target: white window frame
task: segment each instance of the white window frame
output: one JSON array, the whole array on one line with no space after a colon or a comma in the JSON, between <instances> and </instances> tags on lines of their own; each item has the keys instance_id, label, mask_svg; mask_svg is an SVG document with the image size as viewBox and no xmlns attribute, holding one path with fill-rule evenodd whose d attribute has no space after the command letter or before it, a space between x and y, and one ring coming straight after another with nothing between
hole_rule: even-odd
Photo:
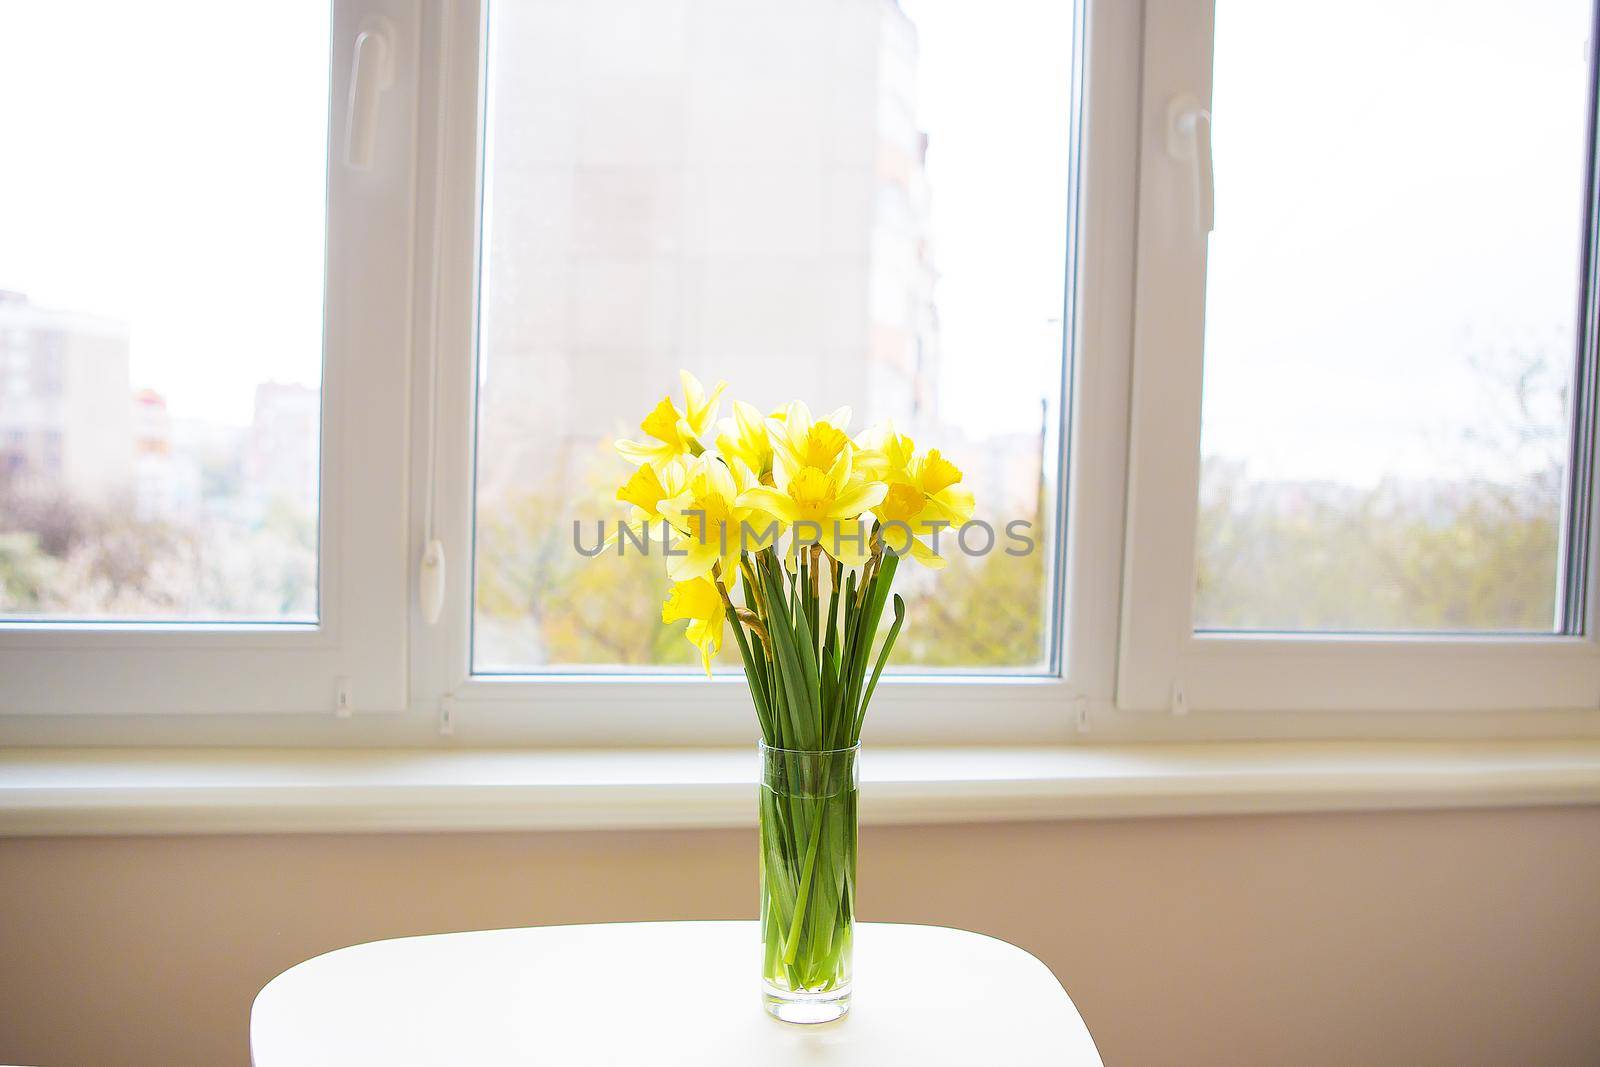
<instances>
[{"instance_id":1,"label":"white window frame","mask_svg":"<svg viewBox=\"0 0 1600 1067\"><path fill-rule=\"evenodd\" d=\"M406 547L396 533L405 527L408 316L411 282L411 241L419 40L415 0L338 0L332 4L319 528L318 622L310 624L201 624L0 623L0 707L7 737L47 736L87 740L126 736L130 719L176 723L178 735L197 738L192 719L228 715L272 717L402 705L405 693ZM345 152L355 41L363 31L386 36L388 84L379 97L373 159L365 169L347 165Z\"/></svg>"},{"instance_id":2,"label":"white window frame","mask_svg":"<svg viewBox=\"0 0 1600 1067\"><path fill-rule=\"evenodd\" d=\"M472 676L470 642L480 168L487 0L340 0L336 5L330 144L327 354L324 384L320 626L299 628L0 628L0 743L649 746L750 743L755 719L740 677ZM1069 281L1068 403L1061 442L1057 647L1043 676L886 678L867 724L872 744L1030 744L1132 739L1600 734L1600 648L1593 638L1292 638L1194 635L1191 623L1205 246L1194 235L1188 173L1164 157L1165 101L1181 90L1209 100L1211 0L1082 0L1073 47L1080 75L1073 116L1077 187ZM381 14L395 32L395 81L383 97L379 159L365 172L342 166L351 49L362 20ZM433 539L443 548L444 593L436 622L419 610L424 553Z\"/></svg>"},{"instance_id":3,"label":"white window frame","mask_svg":"<svg viewBox=\"0 0 1600 1067\"><path fill-rule=\"evenodd\" d=\"M449 33L450 72L442 105L449 142L433 180L444 223L438 304L438 418L413 411L436 426L438 479L433 487L433 529L452 564L439 623L414 629L411 642L412 716L462 743L621 744L748 744L755 738L755 719L741 676L705 680L693 675L473 675L470 668L471 591L466 576L472 546L473 470L478 211L481 195L477 133L482 127L480 41L487 40L486 7L461 3ZM887 677L875 700L867 731L875 744L1026 743L1064 741L1076 735L1092 706L1110 703L1116 604L1114 574L1098 563L1120 552L1127 383L1123 367L1072 360L1067 432L1056 434L1061 451L1061 499L1066 511L1054 625L1060 646L1043 674L1027 676ZM1085 213L1079 200L1073 257L1080 264L1086 252L1111 263L1125 250L1130 273L1132 217ZM1088 335L1122 330L1127 320L1115 310L1116 297L1079 271L1070 355ZM413 491L413 536L422 544L429 522ZM1087 119L1113 136L1128 117L1107 114ZM1114 166L1098 184L1110 190L1132 181L1131 167L1117 174ZM1089 39L1081 27L1062 49L1082 49ZM1090 153L1081 152L1079 166L1092 166ZM1127 8L1111 7L1126 22Z\"/></svg>"},{"instance_id":4,"label":"white window frame","mask_svg":"<svg viewBox=\"0 0 1600 1067\"><path fill-rule=\"evenodd\" d=\"M1464 731L1592 730L1600 694L1600 643L1596 642L1594 539L1588 544L1586 615L1580 636L1365 636L1196 633L1194 629L1195 545L1200 458L1201 388L1206 242L1195 222L1193 171L1166 151L1169 101L1188 93L1209 109L1215 0L1147 0L1143 47L1142 152L1131 430L1131 465L1117 706L1126 712L1199 713L1185 732L1243 733L1345 732L1342 716L1362 732L1372 733L1374 718L1351 713L1382 712L1384 733L1437 732L1439 712L1480 713L1456 720L1449 728Z\"/></svg>"}]
</instances>

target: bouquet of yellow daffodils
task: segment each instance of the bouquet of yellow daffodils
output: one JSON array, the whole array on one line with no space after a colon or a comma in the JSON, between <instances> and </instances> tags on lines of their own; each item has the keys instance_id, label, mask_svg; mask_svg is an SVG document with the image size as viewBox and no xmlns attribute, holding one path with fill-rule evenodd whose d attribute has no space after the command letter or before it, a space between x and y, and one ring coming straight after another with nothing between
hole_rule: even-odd
<instances>
[{"instance_id":1,"label":"bouquet of yellow daffodils","mask_svg":"<svg viewBox=\"0 0 1600 1067\"><path fill-rule=\"evenodd\" d=\"M658 535L673 585L662 610L663 622L683 621L707 672L731 628L761 728L766 760L762 796L765 975L770 999L830 995L848 989L855 860L855 753L868 705L905 619L905 601L893 595L893 625L877 640L897 567L905 554L933 569L944 565L936 550L940 531L969 522L975 506L958 469L936 450L917 452L911 439L886 423L850 437L848 407L818 419L798 400L767 415L749 403L733 401L731 418L717 418L725 381L708 390L690 373L682 371L683 403L664 397L640 424L645 438L617 442L617 451L636 468L616 494L633 509L607 543L646 550Z\"/></svg>"},{"instance_id":2,"label":"bouquet of yellow daffodils","mask_svg":"<svg viewBox=\"0 0 1600 1067\"><path fill-rule=\"evenodd\" d=\"M663 622L687 621L686 638L698 648L707 675L730 627L734 633L765 742L770 746L818 750L846 747L858 741L863 716L904 619L904 601L893 596L894 624L871 656L898 563L904 554L933 569L945 565L935 548L940 532L959 527L974 515L973 495L959 484L963 474L936 449L921 453L888 422L849 437L850 408L841 408L819 420L798 400L765 416L753 405L734 400L732 417L717 418L726 382L709 390L684 370L682 406L666 395L640 424L644 439L618 441L616 450L636 468L617 491L617 499L632 505L632 514L607 540L607 545L646 551L657 538L673 585L662 610Z\"/></svg>"}]
</instances>

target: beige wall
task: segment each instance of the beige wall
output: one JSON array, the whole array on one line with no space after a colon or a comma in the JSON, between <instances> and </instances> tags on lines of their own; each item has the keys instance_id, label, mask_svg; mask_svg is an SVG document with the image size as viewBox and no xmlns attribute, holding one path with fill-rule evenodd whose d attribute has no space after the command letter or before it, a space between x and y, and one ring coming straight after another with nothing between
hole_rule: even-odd
<instances>
[{"instance_id":1,"label":"beige wall","mask_svg":"<svg viewBox=\"0 0 1600 1067\"><path fill-rule=\"evenodd\" d=\"M1047 962L1070 990L1110 1064L1591 1064L1600 1062L1600 809L1104 821L970 827L870 828L862 835L862 917L949 924L988 932L1028 948ZM375 938L456 929L594 920L750 916L754 893L752 832L481 834L9 840L0 842L0 1061L12 1064L245 1064L248 1010L255 991L284 967L331 948Z\"/></svg>"}]
</instances>

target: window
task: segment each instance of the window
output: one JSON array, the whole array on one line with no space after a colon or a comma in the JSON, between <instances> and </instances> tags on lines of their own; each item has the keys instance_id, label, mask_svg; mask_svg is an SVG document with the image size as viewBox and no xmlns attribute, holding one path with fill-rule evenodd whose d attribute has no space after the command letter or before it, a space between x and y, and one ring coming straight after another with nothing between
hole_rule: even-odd
<instances>
[{"instance_id":1,"label":"window","mask_svg":"<svg viewBox=\"0 0 1600 1067\"><path fill-rule=\"evenodd\" d=\"M1439 7L1413 0L1320 11L1253 0L954 5L923 0L546 2L340 0L245 15L182 0L143 5L138 18L84 1L59 11L23 4L0 14L0 90L32 102L7 132L20 149L0 185L0 740L40 743L737 744L749 739L749 701L731 668L707 683L659 618L660 561L583 557L572 522L618 518L612 449L685 368L763 407L795 394L944 441L995 527L1028 522L1032 553L957 555L936 584L906 576L913 611L871 724L875 743L1008 743L1111 739L1531 733L1590 729L1600 692L1592 528L1597 337L1594 10L1580 0Z\"/></svg>"},{"instance_id":2,"label":"window","mask_svg":"<svg viewBox=\"0 0 1600 1067\"><path fill-rule=\"evenodd\" d=\"M605 6L571 2L489 7L472 668L479 673L689 667L693 650L656 618L667 584L658 560L578 553L572 531L623 515L612 491L623 470L610 443L630 435L684 366L764 410L796 394L825 410L853 406L852 433L885 416L918 439L934 438L963 470L992 529L1025 522L1032 547L1024 554L954 552L943 574L904 572L900 585L919 624L899 649L902 666L979 673L1048 671L1055 642L1054 571L1062 383L1073 25L1071 9L1010 2L971 8L933 3L753 4L735 10L703 0Z\"/></svg>"},{"instance_id":3,"label":"window","mask_svg":"<svg viewBox=\"0 0 1600 1067\"><path fill-rule=\"evenodd\" d=\"M1566 629L1562 581L1583 572L1562 558L1585 209L1589 3L1463 5L1442 25L1437 5L1416 0L1342 5L1338 19L1299 5L1231 0L1218 11L1212 105L1217 221L1207 252L1200 497L1195 623L1202 630L1552 633ZM1359 55L1359 79L1345 76Z\"/></svg>"},{"instance_id":4,"label":"window","mask_svg":"<svg viewBox=\"0 0 1600 1067\"><path fill-rule=\"evenodd\" d=\"M50 102L14 110L6 132L12 160L48 160L48 166L7 166L0 178L0 305L0 428L22 430L34 443L0 483L0 537L6 542L9 579L0 590L0 617L43 619L316 621L318 457L330 12L305 4L249 27L259 50L196 49L181 26L203 9L197 5L103 6L85 33L82 4L19 7L7 16L0 96Z\"/></svg>"},{"instance_id":5,"label":"window","mask_svg":"<svg viewBox=\"0 0 1600 1067\"><path fill-rule=\"evenodd\" d=\"M1592 338L1585 324L1591 193L1593 6L1580 0L1532 6L1492 2L1441 12L1425 3L1359 4L1328 12L1241 0L1210 10L1160 2L1147 34L1139 300L1134 442L1148 463L1134 475L1130 582L1159 584L1145 603L1131 593L1118 699L1126 706L1251 709L1507 706L1533 698L1539 706L1592 707L1596 675L1585 598L1588 580L1587 425L1594 413L1581 388L1592 373Z\"/></svg>"},{"instance_id":6,"label":"window","mask_svg":"<svg viewBox=\"0 0 1600 1067\"><path fill-rule=\"evenodd\" d=\"M377 545L379 528L403 528L404 320L387 308L404 307L410 277L403 250L409 218L414 70L400 50L417 28L377 5L303 3L263 13L171 0L153 4L10 5L0 15L0 97L30 104L12 108L6 131L9 163L0 173L0 489L0 662L6 712L331 710L340 697L393 705L403 697L403 622L404 588L381 589L380 573L403 568L404 545ZM381 74L368 47L366 79L377 89L369 108L349 101L361 33L387 45ZM371 123L370 158L358 158L344 128L350 115ZM357 390L374 406L350 403Z\"/></svg>"}]
</instances>

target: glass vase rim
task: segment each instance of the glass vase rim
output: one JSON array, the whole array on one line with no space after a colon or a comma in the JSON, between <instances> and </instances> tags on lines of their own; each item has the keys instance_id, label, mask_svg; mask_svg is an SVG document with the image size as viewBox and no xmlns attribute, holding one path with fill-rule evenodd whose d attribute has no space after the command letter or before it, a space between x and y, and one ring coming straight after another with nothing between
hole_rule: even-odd
<instances>
[{"instance_id":1,"label":"glass vase rim","mask_svg":"<svg viewBox=\"0 0 1600 1067\"><path fill-rule=\"evenodd\" d=\"M770 745L763 740L758 740L758 751L765 753L769 752L787 755L814 756L836 756L858 752L862 747L862 742L858 741L847 747L828 749L804 749L788 748Z\"/></svg>"}]
</instances>

